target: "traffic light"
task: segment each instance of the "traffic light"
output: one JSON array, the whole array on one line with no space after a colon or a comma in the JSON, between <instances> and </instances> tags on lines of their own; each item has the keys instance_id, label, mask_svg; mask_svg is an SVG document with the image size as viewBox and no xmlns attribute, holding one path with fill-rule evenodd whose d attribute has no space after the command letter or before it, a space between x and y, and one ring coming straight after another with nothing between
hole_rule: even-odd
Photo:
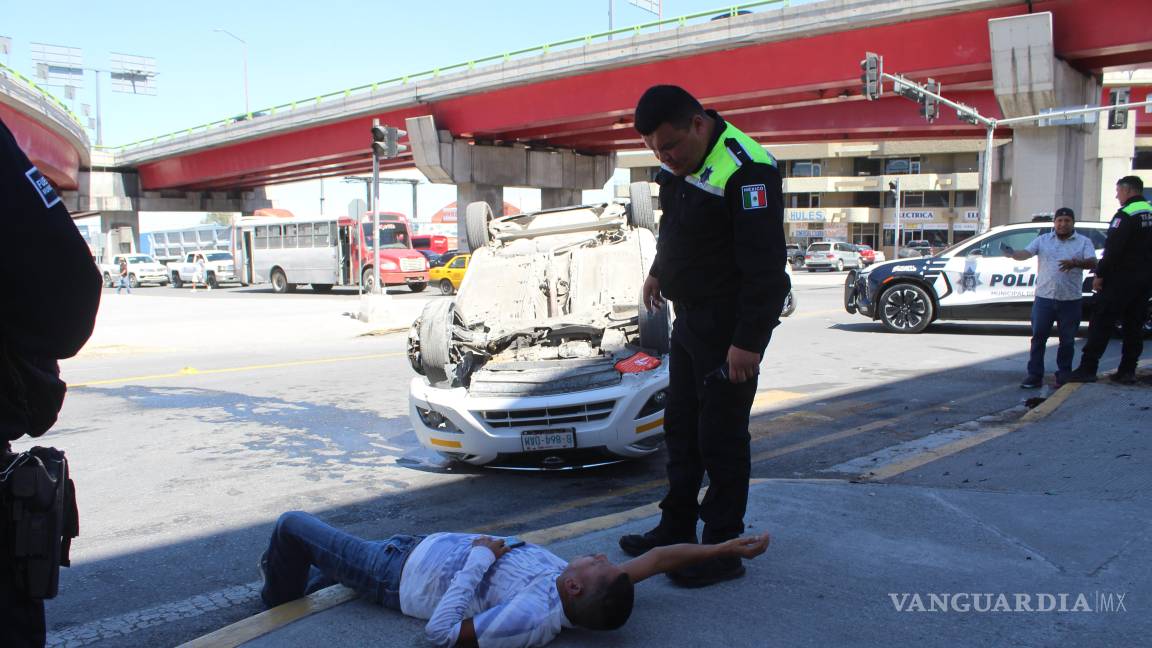
<instances>
[{"instance_id":1,"label":"traffic light","mask_svg":"<svg viewBox=\"0 0 1152 648\"><path fill-rule=\"evenodd\" d=\"M900 190L899 178L888 183L890 193L894 199L894 200L898 198Z\"/></svg>"},{"instance_id":2,"label":"traffic light","mask_svg":"<svg viewBox=\"0 0 1152 648\"><path fill-rule=\"evenodd\" d=\"M372 153L379 159L391 159L408 150L408 146L399 144L399 139L407 135L406 131L390 126L375 124L371 127L372 137Z\"/></svg>"},{"instance_id":3,"label":"traffic light","mask_svg":"<svg viewBox=\"0 0 1152 648\"><path fill-rule=\"evenodd\" d=\"M1126 129L1128 121L1128 109L1114 109L1109 111L1108 120L1108 130L1122 130ZM1128 103L1130 94L1129 88L1116 88L1109 91L1109 101L1110 105L1116 105Z\"/></svg>"},{"instance_id":4,"label":"traffic light","mask_svg":"<svg viewBox=\"0 0 1152 648\"><path fill-rule=\"evenodd\" d=\"M874 53L866 52L866 58L861 61L860 65L863 72L861 79L863 83L863 88L862 93L868 100L874 100L880 97L883 91L882 82L882 57Z\"/></svg>"},{"instance_id":5,"label":"traffic light","mask_svg":"<svg viewBox=\"0 0 1152 648\"><path fill-rule=\"evenodd\" d=\"M930 124L939 117L939 101L936 97L926 94L921 94L921 114ZM929 78L924 87L925 91L939 95L941 91L941 86L936 80Z\"/></svg>"}]
</instances>

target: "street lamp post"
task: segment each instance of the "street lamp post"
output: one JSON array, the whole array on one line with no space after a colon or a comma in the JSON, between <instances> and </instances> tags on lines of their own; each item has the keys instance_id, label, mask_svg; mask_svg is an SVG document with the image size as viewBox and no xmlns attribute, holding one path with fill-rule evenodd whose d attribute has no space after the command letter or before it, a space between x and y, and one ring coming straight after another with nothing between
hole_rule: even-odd
<instances>
[{"instance_id":1,"label":"street lamp post","mask_svg":"<svg viewBox=\"0 0 1152 648\"><path fill-rule=\"evenodd\" d=\"M247 52L247 42L224 28L216 28L212 31L224 33L242 44L242 56L243 76L244 94L245 108L244 115L250 115L248 83Z\"/></svg>"}]
</instances>

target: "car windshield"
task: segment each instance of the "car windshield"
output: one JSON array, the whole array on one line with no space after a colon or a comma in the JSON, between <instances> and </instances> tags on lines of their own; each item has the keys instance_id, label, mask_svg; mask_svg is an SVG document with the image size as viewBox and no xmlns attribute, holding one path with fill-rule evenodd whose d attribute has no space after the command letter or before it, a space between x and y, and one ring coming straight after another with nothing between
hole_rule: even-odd
<instances>
[{"instance_id":1,"label":"car windshield","mask_svg":"<svg viewBox=\"0 0 1152 648\"><path fill-rule=\"evenodd\" d=\"M407 228L403 223L393 223L380 223L380 248L405 249L410 248L409 239ZM371 224L363 224L364 245L370 247L375 246L375 242L372 236Z\"/></svg>"},{"instance_id":2,"label":"car windshield","mask_svg":"<svg viewBox=\"0 0 1152 648\"><path fill-rule=\"evenodd\" d=\"M127 263L135 264L150 263L154 263L154 260L149 256L134 256L130 257L126 257Z\"/></svg>"},{"instance_id":3,"label":"car windshield","mask_svg":"<svg viewBox=\"0 0 1152 648\"><path fill-rule=\"evenodd\" d=\"M217 252L213 253L209 253L205 255L206 261L231 261L233 258L231 254L227 252Z\"/></svg>"}]
</instances>

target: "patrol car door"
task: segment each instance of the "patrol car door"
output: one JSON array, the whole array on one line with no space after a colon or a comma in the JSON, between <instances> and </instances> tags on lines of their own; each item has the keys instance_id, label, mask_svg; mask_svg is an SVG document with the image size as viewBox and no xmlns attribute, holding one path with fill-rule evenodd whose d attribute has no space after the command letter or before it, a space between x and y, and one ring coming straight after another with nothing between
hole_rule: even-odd
<instances>
[{"instance_id":1,"label":"patrol car door","mask_svg":"<svg viewBox=\"0 0 1152 648\"><path fill-rule=\"evenodd\" d=\"M1014 320L1028 317L1034 297L1037 267L1036 257L1023 261L1016 261L1009 255L1008 250L1024 250L1037 236L1051 230L1050 225L999 232L976 240L966 246L960 247L944 264L943 273L946 285L944 291L940 291L940 305L942 310L958 319Z\"/></svg>"}]
</instances>

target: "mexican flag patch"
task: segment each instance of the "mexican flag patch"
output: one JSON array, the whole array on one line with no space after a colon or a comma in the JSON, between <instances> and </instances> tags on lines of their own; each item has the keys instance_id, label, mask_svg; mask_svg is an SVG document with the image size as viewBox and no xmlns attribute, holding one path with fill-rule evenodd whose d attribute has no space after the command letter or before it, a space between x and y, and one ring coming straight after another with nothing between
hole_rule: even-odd
<instances>
[{"instance_id":1,"label":"mexican flag patch","mask_svg":"<svg viewBox=\"0 0 1152 648\"><path fill-rule=\"evenodd\" d=\"M746 185L741 187L743 209L748 210L766 208L766 188L764 184L759 184L755 185Z\"/></svg>"}]
</instances>

